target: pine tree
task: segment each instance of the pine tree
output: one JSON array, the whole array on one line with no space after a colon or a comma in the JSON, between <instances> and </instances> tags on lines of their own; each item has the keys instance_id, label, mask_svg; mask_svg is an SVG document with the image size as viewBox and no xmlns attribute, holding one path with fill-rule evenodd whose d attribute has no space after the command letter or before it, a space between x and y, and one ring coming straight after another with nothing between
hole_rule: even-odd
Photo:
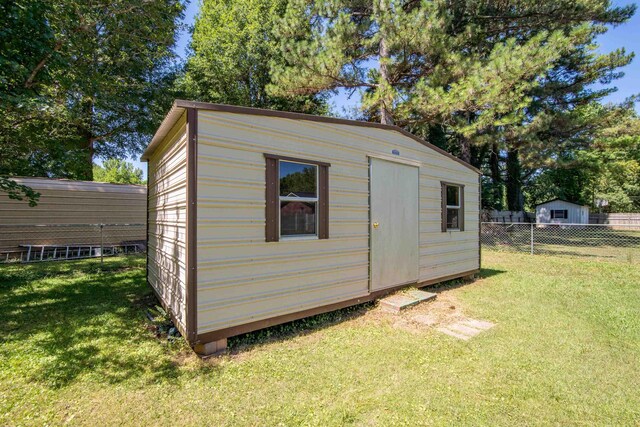
<instances>
[{"instance_id":1,"label":"pine tree","mask_svg":"<svg viewBox=\"0 0 640 427\"><path fill-rule=\"evenodd\" d=\"M572 43L572 36L557 32L539 31L526 38L506 35L504 25L496 25L494 19L483 22L480 17L492 6L476 7L473 11L464 3L452 7L448 1L423 2L402 0L385 0L367 1L333 0L322 2L292 0L278 29L283 53L288 64L272 64L275 84L269 88L274 93L286 95L312 93L340 88L364 88L363 108L383 123L394 122L402 126L421 124L442 123L466 139L480 136L490 127L522 121L522 112L530 100L525 95ZM461 157L470 161L469 143L462 145ZM369 68L372 63L377 63L377 69ZM511 4L504 6L505 11L511 9Z\"/></svg>"},{"instance_id":2,"label":"pine tree","mask_svg":"<svg viewBox=\"0 0 640 427\"><path fill-rule=\"evenodd\" d=\"M276 95L296 95L348 89L362 91L365 119L394 123L430 140L476 166L482 166L492 159L493 205L501 207L503 181L507 181L507 197L510 207L522 209L522 183L539 168L557 161L563 149L584 143L582 137L591 125L581 121L579 109L603 98L611 89L594 90L589 86L598 81L609 83L619 76L618 69L633 58L622 50L603 55L596 54L595 37L606 30L606 26L624 23L634 12L635 6L612 7L608 1L585 0L578 2L566 0L480 2L397 0L292 0L277 29L285 62L271 64L275 83L268 89Z\"/></svg>"}]
</instances>

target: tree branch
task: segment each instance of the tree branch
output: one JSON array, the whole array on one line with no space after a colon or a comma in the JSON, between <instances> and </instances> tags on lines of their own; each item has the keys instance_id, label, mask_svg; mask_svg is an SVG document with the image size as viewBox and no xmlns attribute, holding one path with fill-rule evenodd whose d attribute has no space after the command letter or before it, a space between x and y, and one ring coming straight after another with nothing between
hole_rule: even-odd
<instances>
[{"instance_id":1,"label":"tree branch","mask_svg":"<svg viewBox=\"0 0 640 427\"><path fill-rule=\"evenodd\" d=\"M39 72L45 65L50 58L52 57L55 52L59 51L63 44L62 40L58 40L55 45L53 49L45 55L32 71L31 73L25 82L24 87L28 89L32 88L36 76Z\"/></svg>"}]
</instances>

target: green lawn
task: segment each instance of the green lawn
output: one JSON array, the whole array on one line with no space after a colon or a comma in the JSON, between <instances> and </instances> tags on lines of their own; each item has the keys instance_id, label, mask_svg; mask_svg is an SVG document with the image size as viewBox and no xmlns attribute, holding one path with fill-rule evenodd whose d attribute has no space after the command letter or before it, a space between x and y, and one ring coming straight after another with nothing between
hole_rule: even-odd
<instances>
[{"instance_id":1,"label":"green lawn","mask_svg":"<svg viewBox=\"0 0 640 427\"><path fill-rule=\"evenodd\" d=\"M203 361L191 354L181 342L171 343L154 337L144 314L151 301L144 279L144 259L131 257L106 259L103 271L95 260L34 265L6 265L0 267L0 425L86 424L99 425L380 425L577 425L637 425L640 421L640 266L636 263L484 252L483 278L469 285L441 287L437 302L422 305L399 316L384 313L373 304L322 316L230 340L231 354ZM442 321L462 315L497 323L496 327L464 343L409 320L417 313L435 313Z\"/></svg>"},{"instance_id":2,"label":"green lawn","mask_svg":"<svg viewBox=\"0 0 640 427\"><path fill-rule=\"evenodd\" d=\"M640 262L640 227L635 228L615 229L592 225L585 228L578 226L568 228L556 227L533 227L534 254L587 257L630 262ZM482 236L483 247L493 250L530 253L531 249L531 224L504 225L499 223L495 224L484 224Z\"/></svg>"}]
</instances>

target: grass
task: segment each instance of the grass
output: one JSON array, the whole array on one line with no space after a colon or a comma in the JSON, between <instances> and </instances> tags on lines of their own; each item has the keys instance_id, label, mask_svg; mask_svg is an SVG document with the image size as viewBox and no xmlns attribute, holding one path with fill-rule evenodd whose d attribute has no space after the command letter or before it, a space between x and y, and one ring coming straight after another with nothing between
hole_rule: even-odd
<instances>
[{"instance_id":1,"label":"grass","mask_svg":"<svg viewBox=\"0 0 640 427\"><path fill-rule=\"evenodd\" d=\"M399 316L383 312L373 304L320 316L232 339L230 354L203 361L191 354L184 344L158 339L149 331L144 313L151 300L144 279L144 259L131 257L106 259L102 271L96 261L0 266L0 425L86 424L163 425L384 425L593 425L634 425L640 423L640 369L640 265L622 262L484 252L482 279L468 285L452 284L438 288L437 302L421 305ZM497 323L496 327L465 343L410 321L416 313L436 313L443 322L460 314Z\"/></svg>"},{"instance_id":2,"label":"grass","mask_svg":"<svg viewBox=\"0 0 640 427\"><path fill-rule=\"evenodd\" d=\"M584 228L573 226L569 228L557 227L534 227L534 253L553 256L587 257L632 262L640 261L640 228L630 228L621 230L595 226L591 225ZM483 247L493 250L531 253L531 229L529 224L519 224L511 226L498 223L497 225L489 224L487 227L483 226Z\"/></svg>"}]
</instances>

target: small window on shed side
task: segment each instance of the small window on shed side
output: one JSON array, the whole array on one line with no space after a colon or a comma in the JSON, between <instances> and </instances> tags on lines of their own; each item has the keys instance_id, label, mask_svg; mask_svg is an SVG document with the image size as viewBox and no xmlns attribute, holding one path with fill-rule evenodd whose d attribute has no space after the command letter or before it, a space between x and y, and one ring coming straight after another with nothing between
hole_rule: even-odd
<instances>
[{"instance_id":1,"label":"small window on shed side","mask_svg":"<svg viewBox=\"0 0 640 427\"><path fill-rule=\"evenodd\" d=\"M442 198L441 215L442 231L464 231L464 185L441 182L441 200Z\"/></svg>"}]
</instances>

